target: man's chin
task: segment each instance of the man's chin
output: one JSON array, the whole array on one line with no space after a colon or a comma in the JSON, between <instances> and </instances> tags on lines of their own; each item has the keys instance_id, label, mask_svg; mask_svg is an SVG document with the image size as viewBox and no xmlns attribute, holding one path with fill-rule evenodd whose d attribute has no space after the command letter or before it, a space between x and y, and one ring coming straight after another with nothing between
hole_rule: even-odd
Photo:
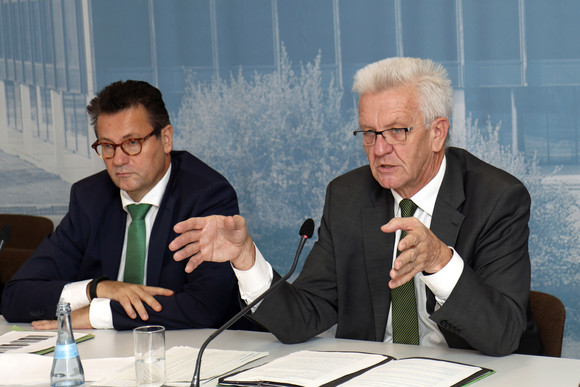
<instances>
[{"instance_id":1,"label":"man's chin","mask_svg":"<svg viewBox=\"0 0 580 387\"><path fill-rule=\"evenodd\" d=\"M129 178L125 179L122 178L115 181L116 186L122 190L130 193L136 189L136 186Z\"/></svg>"},{"instance_id":2,"label":"man's chin","mask_svg":"<svg viewBox=\"0 0 580 387\"><path fill-rule=\"evenodd\" d=\"M395 189L399 187L398 181L392 174L375 172L373 176L378 183L382 187L386 189Z\"/></svg>"}]
</instances>

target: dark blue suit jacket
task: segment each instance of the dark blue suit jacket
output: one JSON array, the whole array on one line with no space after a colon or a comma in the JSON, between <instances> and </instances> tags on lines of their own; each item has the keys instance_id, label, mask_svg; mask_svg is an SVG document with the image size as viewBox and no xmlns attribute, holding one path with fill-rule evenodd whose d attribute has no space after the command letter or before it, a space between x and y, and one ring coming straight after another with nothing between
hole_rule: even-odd
<instances>
[{"instance_id":1,"label":"dark blue suit jacket","mask_svg":"<svg viewBox=\"0 0 580 387\"><path fill-rule=\"evenodd\" d=\"M174 151L171 155L172 169L170 178L151 232L148 255L147 285L164 287L176 291L172 297L156 297L163 309L158 314L148 307L149 319L146 323L164 325L167 329L216 327L225 322L232 313L232 305L237 305L237 283L230 264L205 262L190 274L184 272L186 261L175 262L167 245L177 236L172 227L180 221L190 218L215 214L232 215L239 213L236 192L225 178L188 152ZM63 288L68 283L106 275L112 279L117 279L124 238L127 213L122 208L119 189L112 181L106 170L73 184L71 191L69 211L55 231L38 248L32 257L26 262L6 285L3 294L2 313L7 320L13 322L26 322L42 319L54 319L56 305ZM145 323L140 318L130 319L117 301L111 301L115 329L130 329Z\"/></svg>"}]
</instances>

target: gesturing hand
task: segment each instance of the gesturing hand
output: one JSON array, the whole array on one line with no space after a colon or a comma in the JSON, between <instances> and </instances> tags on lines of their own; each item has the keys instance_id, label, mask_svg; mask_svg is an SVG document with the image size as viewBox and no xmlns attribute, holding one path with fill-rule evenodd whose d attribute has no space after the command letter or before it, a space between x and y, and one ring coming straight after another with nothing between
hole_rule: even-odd
<instances>
[{"instance_id":1,"label":"gesturing hand","mask_svg":"<svg viewBox=\"0 0 580 387\"><path fill-rule=\"evenodd\" d=\"M424 271L428 273L435 273L442 269L450 260L452 256L452 251L441 241L433 234L433 232L417 219L413 217L408 217L404 218L394 218L380 228L382 232L391 233L397 230L404 230L407 234L404 238L399 241L398 248L401 252L396 259L390 272L391 280L389 284L390 289L395 288L409 281L419 272Z\"/></svg>"},{"instance_id":2,"label":"gesturing hand","mask_svg":"<svg viewBox=\"0 0 580 387\"><path fill-rule=\"evenodd\" d=\"M253 266L255 259L255 249L251 238L247 230L244 218L238 215L231 217L215 215L201 218L192 218L174 225L174 231L180 235L170 243L169 249L175 251L174 260L179 261L189 258L185 271L189 273L204 261L225 262L230 260L237 269L246 270Z\"/></svg>"}]
</instances>

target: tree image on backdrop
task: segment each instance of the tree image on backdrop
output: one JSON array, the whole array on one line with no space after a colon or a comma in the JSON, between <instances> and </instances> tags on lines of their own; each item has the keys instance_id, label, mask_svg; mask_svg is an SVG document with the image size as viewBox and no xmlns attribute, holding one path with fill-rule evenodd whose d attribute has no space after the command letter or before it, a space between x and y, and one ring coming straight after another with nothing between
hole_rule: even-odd
<instances>
[{"instance_id":1,"label":"tree image on backdrop","mask_svg":"<svg viewBox=\"0 0 580 387\"><path fill-rule=\"evenodd\" d=\"M345 120L341 107L342 92L331 79L329 86L323 87L319 53L313 63L301 64L299 74L295 73L284 49L279 71L268 74L255 73L249 81L244 78L241 71L228 80L214 79L212 83L196 83L194 74L190 74L178 116L176 143L178 147L189 150L226 176L234 186L239 196L241 214L247 219L248 227L262 252L283 272L290 267L298 237L298 230L304 219L312 217L318 225L322 212L326 185L335 177L364 163L366 159L359 142L351 133L356 127L355 115Z\"/></svg>"}]
</instances>

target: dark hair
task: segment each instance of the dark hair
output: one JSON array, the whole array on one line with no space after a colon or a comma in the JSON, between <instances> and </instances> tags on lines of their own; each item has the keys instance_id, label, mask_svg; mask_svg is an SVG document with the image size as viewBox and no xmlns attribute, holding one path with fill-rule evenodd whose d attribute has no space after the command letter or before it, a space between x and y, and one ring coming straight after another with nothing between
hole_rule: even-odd
<instances>
[{"instance_id":1,"label":"dark hair","mask_svg":"<svg viewBox=\"0 0 580 387\"><path fill-rule=\"evenodd\" d=\"M105 87L92 99L87 108L90 119L96 134L96 125L99 115L104 114L114 114L133 107L143 106L148 113L149 121L154 130L157 137L163 128L170 124L169 115L166 109L160 90L144 81L128 80L126 81L117 81Z\"/></svg>"}]
</instances>

